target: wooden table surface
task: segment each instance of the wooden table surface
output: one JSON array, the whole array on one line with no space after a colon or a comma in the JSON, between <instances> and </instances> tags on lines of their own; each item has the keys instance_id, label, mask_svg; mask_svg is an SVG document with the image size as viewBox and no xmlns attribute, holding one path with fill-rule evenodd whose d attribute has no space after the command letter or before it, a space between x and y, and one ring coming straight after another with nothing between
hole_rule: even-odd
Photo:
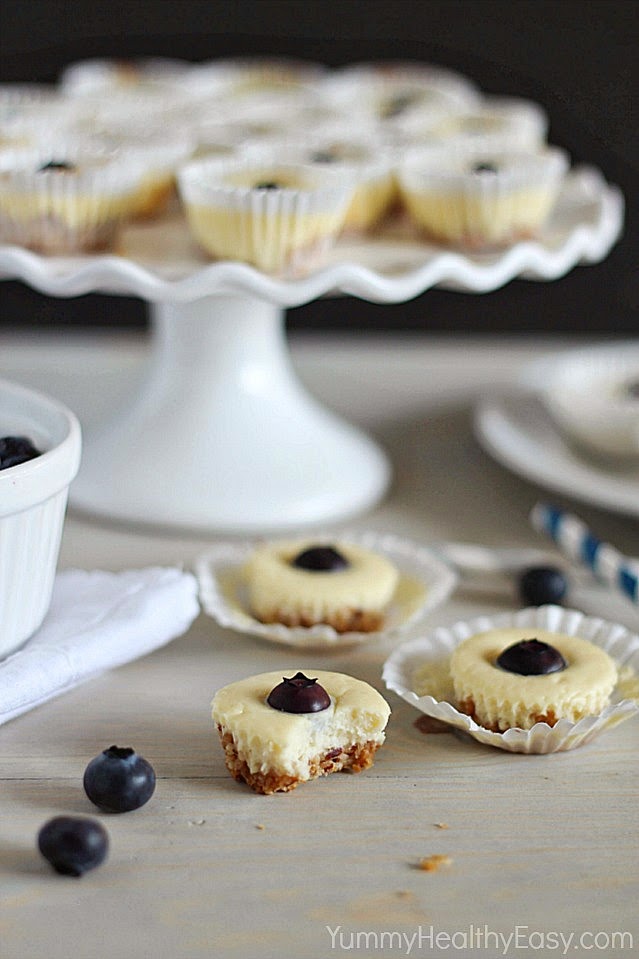
<instances>
[{"instance_id":1,"label":"wooden table surface","mask_svg":"<svg viewBox=\"0 0 639 959\"><path fill-rule=\"evenodd\" d=\"M372 769L358 776L336 775L299 787L294 793L261 798L229 778L208 712L214 690L239 677L272 669L327 668L352 673L382 690L381 667L392 646L379 640L342 652L295 655L295 651L222 630L202 614L185 636L142 660L104 675L0 728L0 959L199 959L204 957L314 959L332 956L447 956L636 955L639 948L639 763L639 721L635 718L579 750L547 756L515 756L451 734L427 735L414 726L419 714L392 694L388 738ZM485 455L473 437L471 411L477 397L508 382L527 360L560 344L498 339L374 339L294 338L291 351L300 377L321 400L374 434L392 455L395 482L384 504L348 525L395 532L425 543L459 540L503 546L546 545L528 528L528 511L543 492L508 472ZM145 360L146 340L129 336L3 336L0 340L0 374L53 393L77 410L85 426L101 415ZM191 563L214 538L124 528L68 515L59 567L114 569ZM111 817L95 811L83 793L82 776L87 760L112 743L132 746L154 764L158 777L156 793L146 807L129 814ZM77 881L56 875L37 854L37 829L51 816L64 813L98 815L111 835L108 863ZM562 499L616 545L639 556L639 523ZM429 625L446 624L480 613L509 607L508 600L460 593L430 616ZM593 586L588 611L636 626L636 611ZM451 858L435 873L416 869L417 860L437 853Z\"/></svg>"}]
</instances>

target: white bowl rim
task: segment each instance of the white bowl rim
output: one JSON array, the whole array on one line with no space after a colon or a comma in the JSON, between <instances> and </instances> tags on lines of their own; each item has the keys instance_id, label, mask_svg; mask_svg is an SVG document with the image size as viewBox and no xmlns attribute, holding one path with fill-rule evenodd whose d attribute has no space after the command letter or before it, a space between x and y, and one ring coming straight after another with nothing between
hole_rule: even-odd
<instances>
[{"instance_id":1,"label":"white bowl rim","mask_svg":"<svg viewBox=\"0 0 639 959\"><path fill-rule=\"evenodd\" d=\"M80 464L81 446L81 427L76 415L62 403L43 393L14 382L0 378L0 398L10 396L28 403L60 418L64 432L63 439L34 459L5 470L0 470L0 517L12 515L44 501L68 486L77 473Z\"/></svg>"}]
</instances>

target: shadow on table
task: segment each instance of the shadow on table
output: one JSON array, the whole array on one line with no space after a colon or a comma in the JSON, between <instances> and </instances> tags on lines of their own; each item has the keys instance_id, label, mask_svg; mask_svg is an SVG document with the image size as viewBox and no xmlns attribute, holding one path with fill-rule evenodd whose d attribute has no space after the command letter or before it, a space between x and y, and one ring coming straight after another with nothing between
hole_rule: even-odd
<instances>
[{"instance_id":1,"label":"shadow on table","mask_svg":"<svg viewBox=\"0 0 639 959\"><path fill-rule=\"evenodd\" d=\"M527 519L529 509L541 494L533 485L513 475L493 461L481 448L473 433L472 410L468 405L426 410L422 416L385 424L377 437L387 450L394 468L394 480L388 504L408 504L412 517L423 515L431 527L440 528L447 538L489 543L504 538L507 531L509 539L531 535Z\"/></svg>"},{"instance_id":2,"label":"shadow on table","mask_svg":"<svg viewBox=\"0 0 639 959\"><path fill-rule=\"evenodd\" d=\"M592 528L629 555L639 554L636 522L629 522L625 515L588 503L588 490L577 491L575 498L552 491L511 472L490 457L482 448L473 431L473 407L476 397L469 396L467 403L424 410L423 414L385 423L377 432L376 438L386 449L394 466L394 482L387 501L389 507L405 511L408 525L404 533L419 538L418 517L423 516L433 537L501 546L528 543L543 547L550 545L533 532L528 518L533 505L540 500L547 501L576 513Z\"/></svg>"},{"instance_id":3,"label":"shadow on table","mask_svg":"<svg viewBox=\"0 0 639 959\"><path fill-rule=\"evenodd\" d=\"M33 846L23 845L13 842L0 841L0 872L4 872L26 876L37 876L46 873L46 866L37 849L35 837Z\"/></svg>"}]
</instances>

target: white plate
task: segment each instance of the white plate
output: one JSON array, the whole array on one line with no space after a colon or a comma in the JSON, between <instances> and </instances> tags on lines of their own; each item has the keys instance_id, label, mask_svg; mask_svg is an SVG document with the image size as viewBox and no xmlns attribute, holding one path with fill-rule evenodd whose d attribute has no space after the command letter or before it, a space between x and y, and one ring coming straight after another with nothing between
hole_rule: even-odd
<instances>
[{"instance_id":1,"label":"white plate","mask_svg":"<svg viewBox=\"0 0 639 959\"><path fill-rule=\"evenodd\" d=\"M639 667L639 637L620 625L557 606L543 606L458 622L449 628L439 627L430 634L401 644L385 662L382 676L387 687L424 714L469 735L481 743L511 752L541 754L570 750L588 742L600 733L639 713L639 683L636 678ZM545 723L538 723L529 730L513 728L501 733L483 727L455 707L448 665L452 650L463 640L479 632L502 627L513 627L532 630L539 628L581 637L603 648L615 661L619 669L619 681L608 706L598 715L584 717L576 723L562 718L552 727ZM414 691L416 671L428 667L428 687L432 693L419 695Z\"/></svg>"},{"instance_id":2,"label":"white plate","mask_svg":"<svg viewBox=\"0 0 639 959\"><path fill-rule=\"evenodd\" d=\"M605 257L622 232L624 201L619 189L607 183L597 169L579 166L568 174L554 212L537 240L517 243L502 252L467 255L423 242L406 223L393 223L381 234L357 240L340 239L329 255L325 267L297 280L283 280L266 275L246 264L228 261L210 262L199 254L189 235L183 215L176 215L145 224L133 224L124 228L116 254L49 258L15 246L0 247L0 277L20 279L42 292L58 296L75 296L95 291L133 294L154 302L188 303L215 294L242 293L253 295L283 307L299 306L328 293L346 293L376 302L402 302L434 286L477 292L493 291L518 276L547 280L558 278L580 263L596 263Z\"/></svg>"},{"instance_id":3,"label":"white plate","mask_svg":"<svg viewBox=\"0 0 639 959\"><path fill-rule=\"evenodd\" d=\"M200 599L204 610L222 626L284 645L314 648L348 646L399 633L414 625L448 598L456 585L457 577L453 571L424 547L390 534L343 532L330 538L353 543L384 555L399 569L400 579L394 598L387 612L386 625L384 631L339 633L330 626L322 624L307 628L289 628L280 624L264 624L254 618L248 608L242 569L244 563L256 546L256 542L219 542L196 560L195 570L200 586ZM314 533L313 537L319 541L327 539L324 534Z\"/></svg>"},{"instance_id":4,"label":"white plate","mask_svg":"<svg viewBox=\"0 0 639 959\"><path fill-rule=\"evenodd\" d=\"M636 465L604 464L577 451L558 430L541 401L524 388L505 396L480 403L475 412L474 423L476 436L488 453L513 472L548 489L587 503L639 518L639 476Z\"/></svg>"}]
</instances>

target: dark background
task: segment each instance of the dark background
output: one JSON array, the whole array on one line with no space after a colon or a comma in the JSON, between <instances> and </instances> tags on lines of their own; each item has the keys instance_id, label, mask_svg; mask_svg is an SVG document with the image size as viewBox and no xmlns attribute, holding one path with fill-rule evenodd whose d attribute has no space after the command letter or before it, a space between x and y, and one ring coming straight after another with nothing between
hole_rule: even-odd
<instances>
[{"instance_id":1,"label":"dark background","mask_svg":"<svg viewBox=\"0 0 639 959\"><path fill-rule=\"evenodd\" d=\"M293 55L337 66L356 60L404 58L434 62L465 72L487 93L519 95L542 102L551 119L550 139L570 152L574 162L593 163L626 193L627 219L624 237L602 265L575 268L568 276L548 284L515 280L500 291L481 295L431 290L409 303L382 306L348 298L318 301L288 312L290 328L504 332L531 334L542 332L627 335L639 328L638 226L639 142L634 94L639 84L639 0L554 0L322 0L105 0L101 2L42 0L4 0L0 6L0 81L55 81L65 64L85 57L164 55L196 60L243 54ZM7 327L77 325L138 327L145 323L144 304L134 299L93 295L66 301L47 298L14 281L0 283L0 323Z\"/></svg>"}]
</instances>

